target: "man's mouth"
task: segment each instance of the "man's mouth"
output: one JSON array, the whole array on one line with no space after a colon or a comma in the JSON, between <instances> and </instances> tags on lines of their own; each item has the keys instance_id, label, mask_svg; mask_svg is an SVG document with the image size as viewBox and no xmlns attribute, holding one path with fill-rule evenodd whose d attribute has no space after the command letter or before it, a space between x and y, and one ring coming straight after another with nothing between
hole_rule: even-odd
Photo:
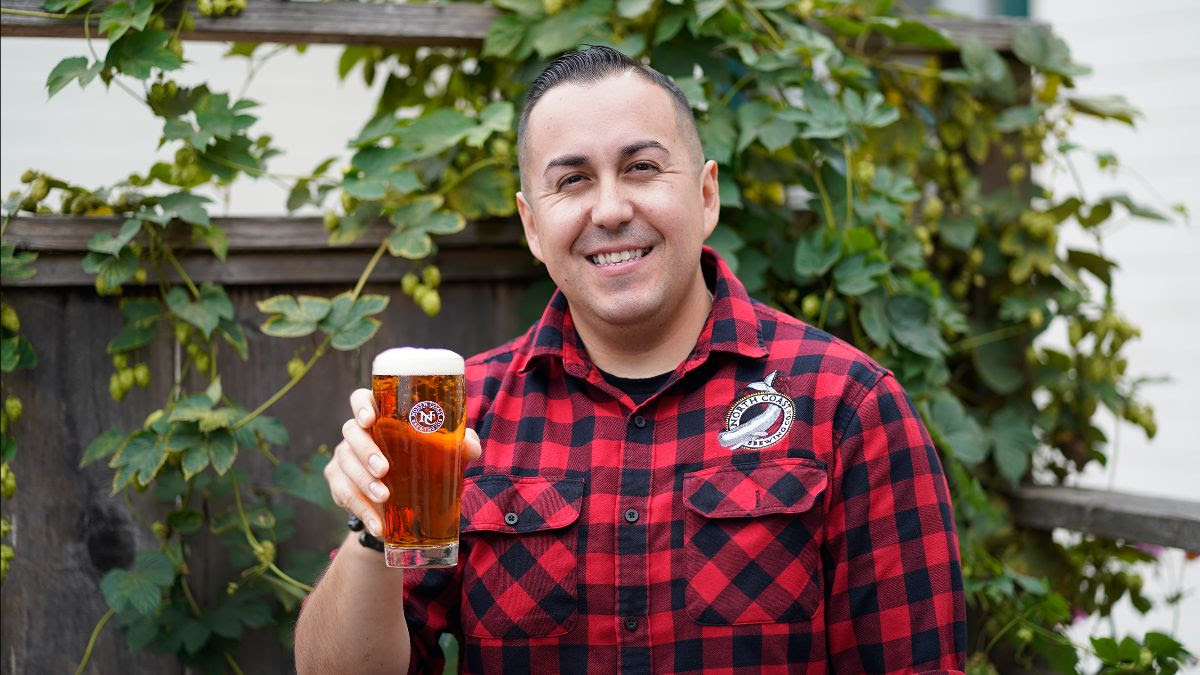
<instances>
[{"instance_id":1,"label":"man's mouth","mask_svg":"<svg viewBox=\"0 0 1200 675\"><path fill-rule=\"evenodd\" d=\"M614 265L640 258L647 254L651 251L652 247L645 247L619 251L601 253L588 256L588 260L593 264L599 266L605 266Z\"/></svg>"}]
</instances>

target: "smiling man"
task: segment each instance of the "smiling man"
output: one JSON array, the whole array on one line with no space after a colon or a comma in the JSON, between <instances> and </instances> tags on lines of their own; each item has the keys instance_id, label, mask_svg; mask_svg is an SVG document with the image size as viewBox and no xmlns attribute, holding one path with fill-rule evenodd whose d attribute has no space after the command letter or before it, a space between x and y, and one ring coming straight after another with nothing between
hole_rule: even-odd
<instances>
[{"instance_id":1,"label":"smiling man","mask_svg":"<svg viewBox=\"0 0 1200 675\"><path fill-rule=\"evenodd\" d=\"M304 608L295 637L300 672L441 671L440 633L456 635L466 672L956 672L962 669L966 635L959 555L946 485L936 452L910 401L891 373L838 339L752 300L719 256L702 244L720 218L716 163L704 160L688 102L670 80L608 48L594 47L556 59L532 85L518 131L522 189L516 200L530 248L560 288L528 334L467 361L469 433L459 566L398 574L349 536ZM369 390L351 394L353 415L325 473L334 499L377 533L386 463L368 434L376 415Z\"/></svg>"}]
</instances>

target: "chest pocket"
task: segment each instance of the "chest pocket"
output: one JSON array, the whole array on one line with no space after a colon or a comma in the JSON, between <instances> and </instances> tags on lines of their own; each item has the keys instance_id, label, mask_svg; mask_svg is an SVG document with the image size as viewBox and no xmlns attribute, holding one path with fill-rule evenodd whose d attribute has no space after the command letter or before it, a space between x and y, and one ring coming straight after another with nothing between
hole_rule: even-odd
<instances>
[{"instance_id":1,"label":"chest pocket","mask_svg":"<svg viewBox=\"0 0 1200 675\"><path fill-rule=\"evenodd\" d=\"M583 488L583 479L484 475L466 478L462 499L462 531L464 549L468 550L463 569L462 623L466 635L482 638L518 638L567 634L575 622L577 611L576 556L578 532L574 525L579 517Z\"/></svg>"},{"instance_id":2,"label":"chest pocket","mask_svg":"<svg viewBox=\"0 0 1200 675\"><path fill-rule=\"evenodd\" d=\"M824 518L823 494L828 480L824 465L814 460L788 458L765 461L751 467L721 466L684 474L686 552L689 574L685 605L690 616L700 624L722 625L809 621L823 596L819 554Z\"/></svg>"}]
</instances>

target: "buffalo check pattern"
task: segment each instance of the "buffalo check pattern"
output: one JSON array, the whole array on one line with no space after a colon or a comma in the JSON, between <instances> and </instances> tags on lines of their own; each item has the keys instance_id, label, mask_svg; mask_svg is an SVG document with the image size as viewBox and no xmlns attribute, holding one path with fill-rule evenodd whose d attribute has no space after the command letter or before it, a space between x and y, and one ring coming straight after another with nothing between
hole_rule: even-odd
<instances>
[{"instance_id":1,"label":"buffalo check pattern","mask_svg":"<svg viewBox=\"0 0 1200 675\"><path fill-rule=\"evenodd\" d=\"M527 335L467 361L469 419L483 441L483 456L466 468L459 566L447 570L406 571L405 611L413 641L413 672L442 672L439 634L452 633L461 641L460 664L464 672L799 673L959 672L963 668L966 624L958 545L942 465L913 405L892 374L840 340L752 300L718 255L706 247L701 262L715 301L695 348L656 394L639 404L607 382L587 357L564 298L557 293ZM795 420L780 441L762 448L727 449L717 441L730 406L777 370L772 386L795 402Z\"/></svg>"}]
</instances>

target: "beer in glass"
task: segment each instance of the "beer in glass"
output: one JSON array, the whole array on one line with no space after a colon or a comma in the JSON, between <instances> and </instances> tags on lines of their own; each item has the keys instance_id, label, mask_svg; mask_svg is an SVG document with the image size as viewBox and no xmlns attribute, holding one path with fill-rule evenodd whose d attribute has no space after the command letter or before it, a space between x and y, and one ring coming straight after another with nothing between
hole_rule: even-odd
<instances>
[{"instance_id":1,"label":"beer in glass","mask_svg":"<svg viewBox=\"0 0 1200 675\"><path fill-rule=\"evenodd\" d=\"M384 351L373 360L372 387L379 414L372 431L374 441L390 462L388 472L381 480L389 490L388 498L382 507L385 559L387 566L403 568L455 566L457 562L462 474L462 446L465 428L464 359L454 352L442 349L396 348Z\"/></svg>"}]
</instances>

